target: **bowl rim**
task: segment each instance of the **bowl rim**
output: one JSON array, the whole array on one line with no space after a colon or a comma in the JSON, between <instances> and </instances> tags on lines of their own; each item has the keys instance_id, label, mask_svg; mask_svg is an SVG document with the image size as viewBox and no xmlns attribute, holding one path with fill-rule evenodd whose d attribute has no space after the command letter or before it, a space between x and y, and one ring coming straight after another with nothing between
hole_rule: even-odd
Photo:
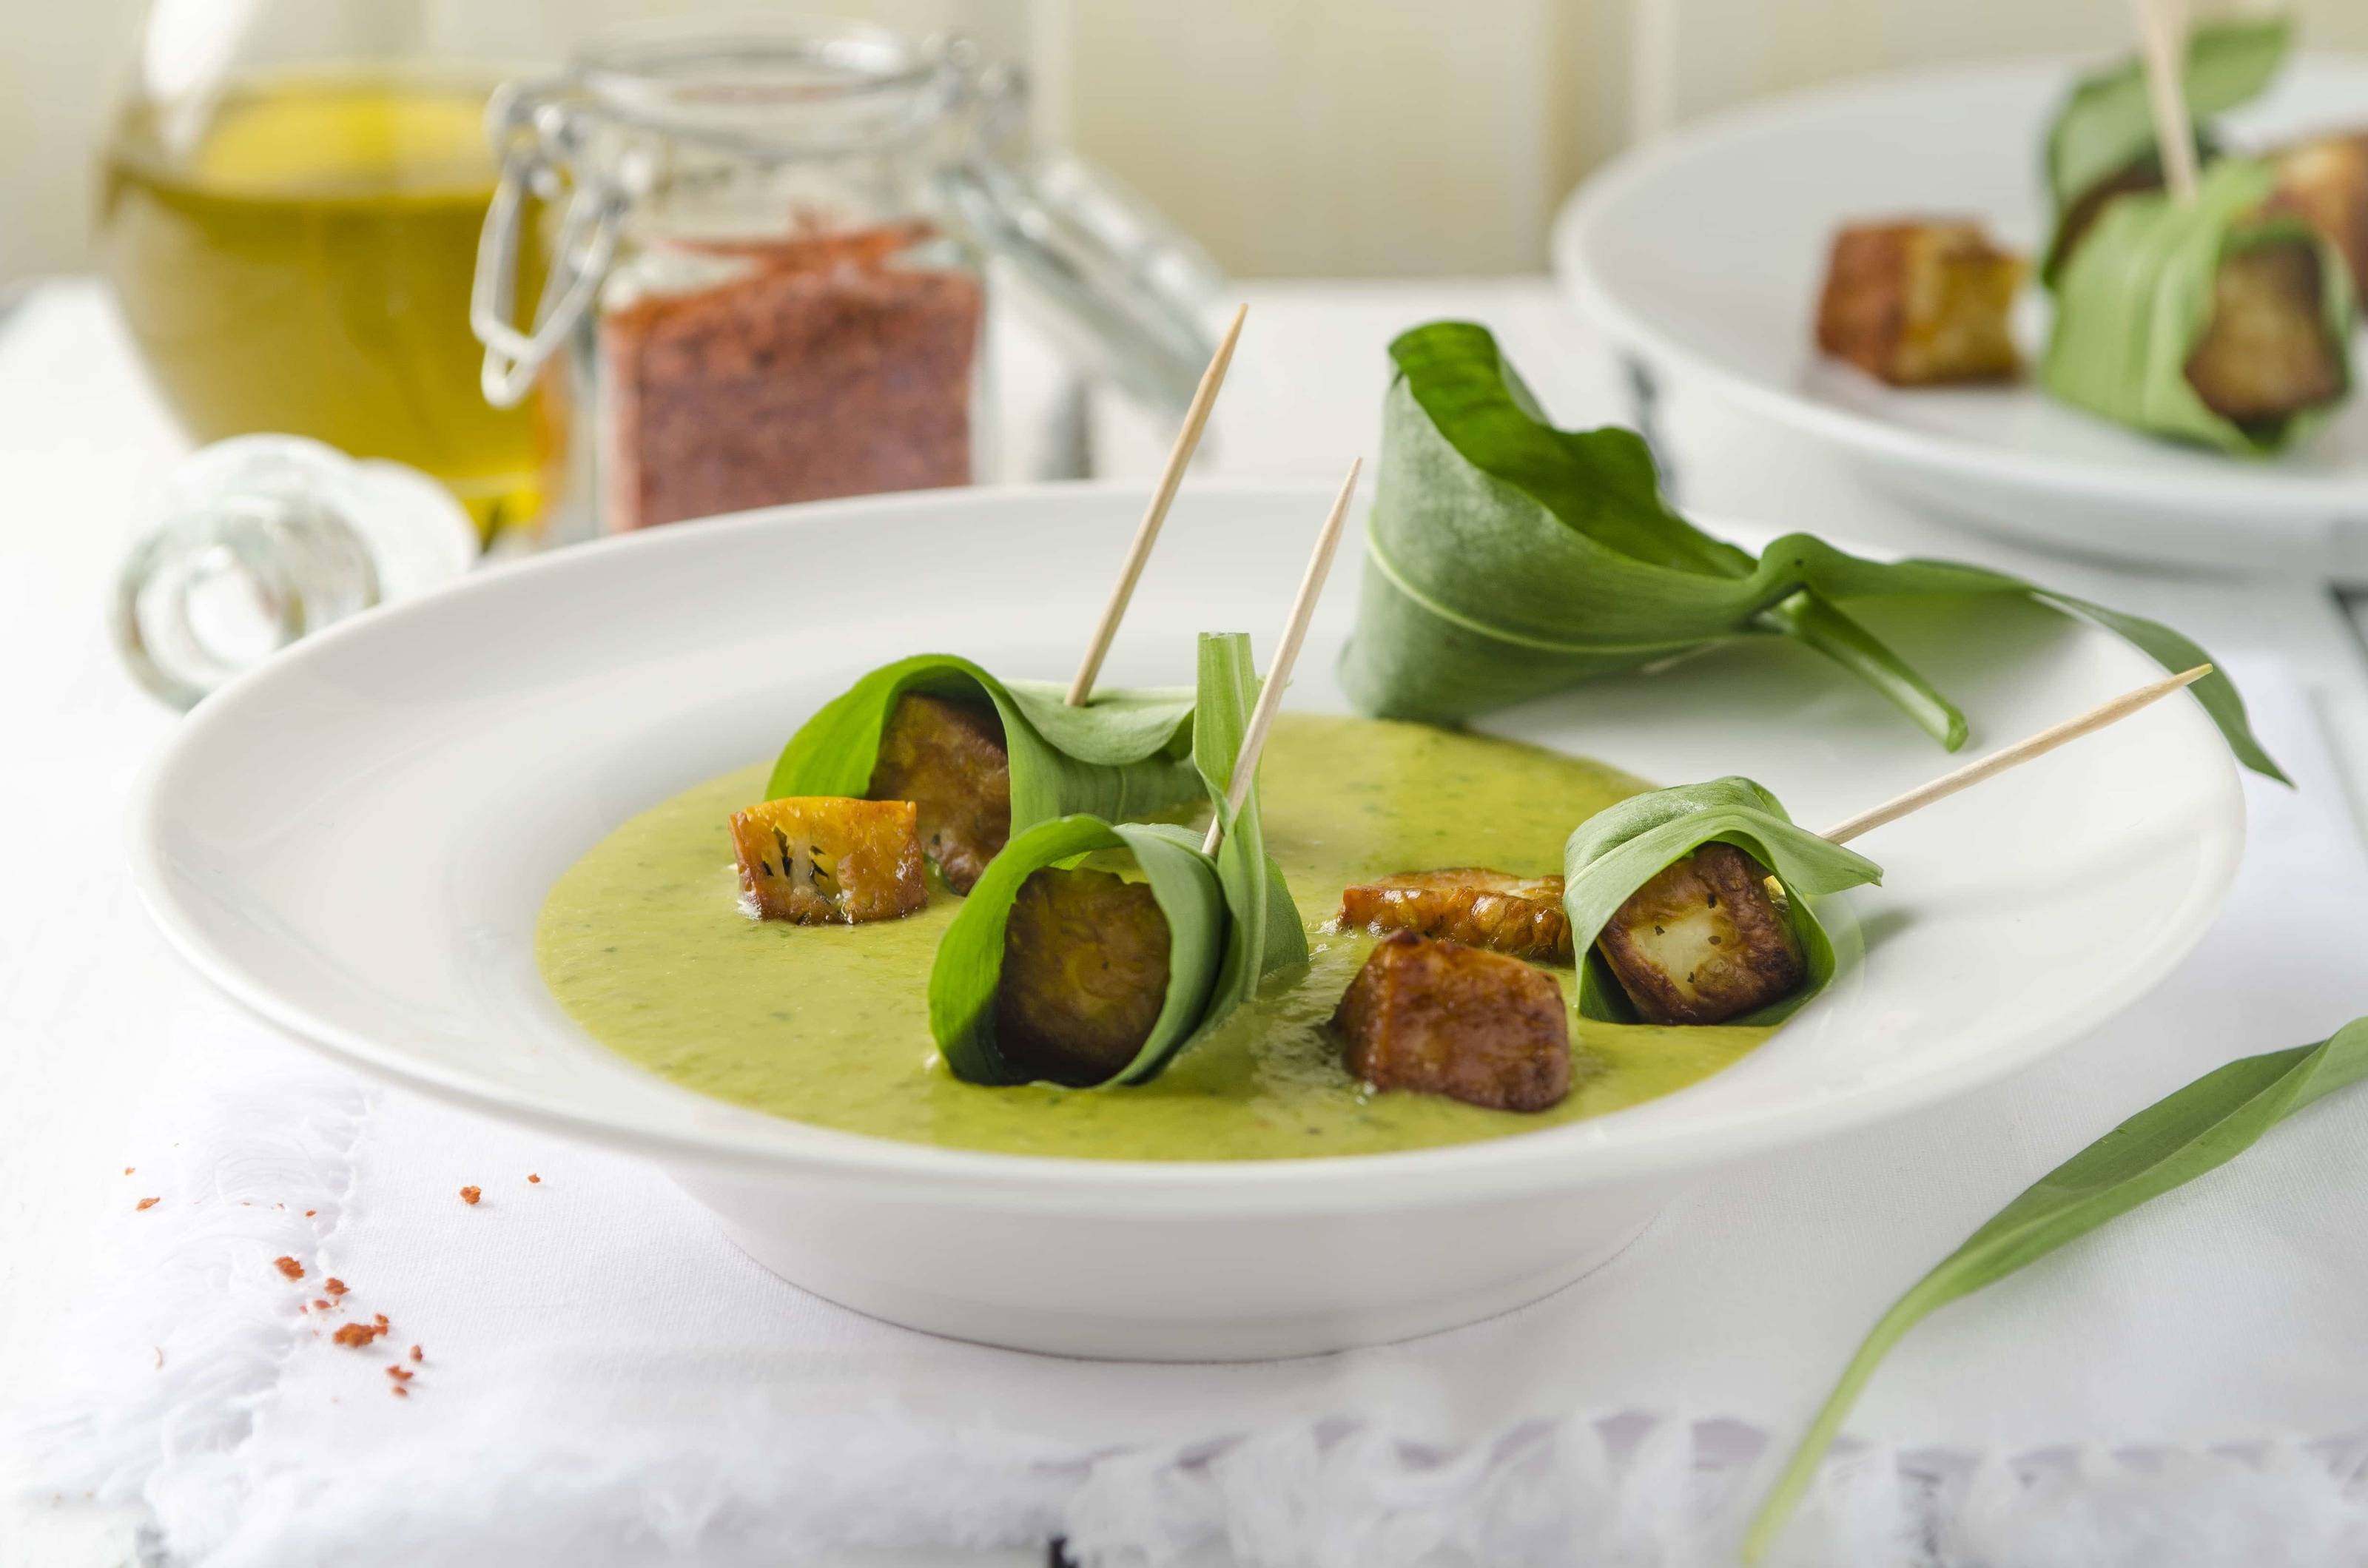
<instances>
[{"instance_id":1,"label":"bowl rim","mask_svg":"<svg viewBox=\"0 0 2368 1568\"><path fill-rule=\"evenodd\" d=\"M429 1062L285 1000L222 949L173 893L164 814L176 770L211 731L238 721L327 650L379 635L422 608L465 596L492 596L692 539L723 541L737 532L828 526L871 512L963 506L982 494L1008 500L1079 496L1141 498L1140 483L1103 480L898 494L760 509L700 522L695 531L650 528L504 563L418 598L375 608L314 634L199 702L137 778L127 824L130 872L140 901L173 949L219 991L273 1029L334 1060L462 1108L659 1161L741 1176L860 1184L868 1195L1048 1213L1158 1216L1338 1214L1417 1208L1659 1177L1883 1121L1998 1080L2075 1040L2154 987L2203 937L2237 871L2247 835L2237 764L2214 736L2214 824L2203 859L2155 950L2112 986L2059 1013L2034 1016L1952 1064L1865 1086L1777 1115L1656 1127L1644 1140L1603 1144L1600 1131L1660 1101L1524 1133L1402 1152L1226 1161L1128 1160L951 1149L773 1119L803 1136L797 1151L719 1130L690 1133L541 1103L531 1094ZM1311 506L1332 495L1329 483L1223 478L1194 482L1198 495L1288 497ZM1748 542L1774 531L1711 520L1705 525ZM2140 654L2095 630L2136 665L2154 669ZM2209 721L2189 704L2185 721L2208 733Z\"/></svg>"},{"instance_id":2,"label":"bowl rim","mask_svg":"<svg viewBox=\"0 0 2368 1568\"><path fill-rule=\"evenodd\" d=\"M1989 444L1808 397L1679 341L1623 297L1595 266L1594 236L1610 225L1611 210L1671 166L1844 110L1861 100L2054 78L2094 62L2045 55L1881 74L1790 92L1706 117L1657 142L1622 153L1585 181L1557 213L1549 240L1554 273L1565 295L1616 342L1663 359L1745 409L1879 462L1991 486L2048 492L2096 502L2165 506L2183 513L2204 507L2249 509L2260 520L2317 524L2326 513L2368 506L2368 461L2335 473L2306 473L2234 459L2223 466L2173 472L2138 462L2106 463ZM2347 74L2368 90L2368 54L2310 51L2294 57L2294 70Z\"/></svg>"}]
</instances>

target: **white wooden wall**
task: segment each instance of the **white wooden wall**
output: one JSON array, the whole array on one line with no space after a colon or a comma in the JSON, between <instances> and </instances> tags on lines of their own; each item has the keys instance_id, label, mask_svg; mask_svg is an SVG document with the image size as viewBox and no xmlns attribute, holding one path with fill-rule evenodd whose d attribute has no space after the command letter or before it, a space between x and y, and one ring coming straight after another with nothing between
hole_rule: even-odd
<instances>
[{"instance_id":1,"label":"white wooden wall","mask_svg":"<svg viewBox=\"0 0 2368 1568\"><path fill-rule=\"evenodd\" d=\"M1681 120L1769 92L1885 67L2035 51L2114 50L2128 35L2125 0L818 0L816 8L925 28L957 21L1029 59L1042 86L1040 121L1105 163L1196 232L1235 271L1264 276L1494 273L1539 268L1554 206L1588 168L1621 145L1634 124ZM137 0L0 0L0 281L84 265L92 155ZM615 16L700 7L706 0L423 0L433 29L508 49L537 49ZM2368 50L2368 0L2300 0L2305 36L2313 47ZM1638 59L1661 62L1634 91Z\"/></svg>"}]
</instances>

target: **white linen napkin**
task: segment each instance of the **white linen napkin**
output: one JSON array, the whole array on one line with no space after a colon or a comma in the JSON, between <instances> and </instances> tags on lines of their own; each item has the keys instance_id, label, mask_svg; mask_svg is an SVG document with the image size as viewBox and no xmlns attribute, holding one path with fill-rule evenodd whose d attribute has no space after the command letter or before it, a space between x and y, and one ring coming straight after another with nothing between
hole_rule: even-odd
<instances>
[{"instance_id":1,"label":"white linen napkin","mask_svg":"<svg viewBox=\"0 0 2368 1568\"><path fill-rule=\"evenodd\" d=\"M789 1562L836 1546L1067 1546L1087 1565L1724 1562L1772 1469L1865 1327L1899 1290L2032 1178L2123 1117L2227 1058L2317 1039L2368 1006L2358 953L2368 918L2368 862L2304 698L2281 666L2239 663L2260 731L2303 790L2247 780L2252 838L2231 901L2194 959L2123 1017L2014 1081L1887 1124L1727 1168L1669 1210L1618 1259L1549 1301L1473 1327L1397 1346L1289 1362L1188 1367L1078 1362L949 1342L874 1323L803 1293L738 1255L700 1209L643 1164L373 1085L195 993L172 1020L193 1085L125 1176L121 1275L61 1355L60 1414L33 1433L38 1472L61 1490L144 1502L168 1560L210 1564ZM2357 1305L2368 1292L2368 1099L2345 1095L2297 1119L2234 1164L1916 1330L1883 1369L1777 1560L1803 1563L2317 1563L2368 1561L2368 1361ZM349 1347L336 1331L385 1314L387 1334Z\"/></svg>"}]
</instances>

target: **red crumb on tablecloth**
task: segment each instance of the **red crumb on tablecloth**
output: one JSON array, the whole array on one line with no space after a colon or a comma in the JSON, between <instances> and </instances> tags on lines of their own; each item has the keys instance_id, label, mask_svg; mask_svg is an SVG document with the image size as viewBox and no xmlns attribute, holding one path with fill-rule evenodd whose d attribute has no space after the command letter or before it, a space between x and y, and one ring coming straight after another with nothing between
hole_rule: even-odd
<instances>
[{"instance_id":1,"label":"red crumb on tablecloth","mask_svg":"<svg viewBox=\"0 0 2368 1568\"><path fill-rule=\"evenodd\" d=\"M275 1266L288 1279L294 1280L304 1278L305 1271L301 1264L291 1256L282 1256L273 1260Z\"/></svg>"},{"instance_id":2,"label":"red crumb on tablecloth","mask_svg":"<svg viewBox=\"0 0 2368 1568\"><path fill-rule=\"evenodd\" d=\"M332 1303L329 1300L323 1298L315 1298L311 1304L315 1308L324 1311L331 1309Z\"/></svg>"},{"instance_id":3,"label":"red crumb on tablecloth","mask_svg":"<svg viewBox=\"0 0 2368 1568\"><path fill-rule=\"evenodd\" d=\"M382 1335L388 1331L389 1320L385 1313L374 1313L374 1322L377 1333Z\"/></svg>"},{"instance_id":4,"label":"red crumb on tablecloth","mask_svg":"<svg viewBox=\"0 0 2368 1568\"><path fill-rule=\"evenodd\" d=\"M385 1369L387 1375L400 1382L407 1382L416 1375L399 1364L391 1364Z\"/></svg>"},{"instance_id":5,"label":"red crumb on tablecloth","mask_svg":"<svg viewBox=\"0 0 2368 1568\"><path fill-rule=\"evenodd\" d=\"M160 1202L162 1199L155 1197L149 1197L139 1199L135 1206L135 1211L142 1211Z\"/></svg>"},{"instance_id":6,"label":"red crumb on tablecloth","mask_svg":"<svg viewBox=\"0 0 2368 1568\"><path fill-rule=\"evenodd\" d=\"M529 1174L526 1179L530 1184L540 1184L541 1178L538 1174Z\"/></svg>"},{"instance_id":7,"label":"red crumb on tablecloth","mask_svg":"<svg viewBox=\"0 0 2368 1568\"><path fill-rule=\"evenodd\" d=\"M323 1287L324 1292L332 1297L341 1297L347 1292L349 1288L340 1279L335 1277L329 1277L324 1281Z\"/></svg>"},{"instance_id":8,"label":"red crumb on tablecloth","mask_svg":"<svg viewBox=\"0 0 2368 1568\"><path fill-rule=\"evenodd\" d=\"M310 1218L315 1216L317 1210L307 1209L304 1212L304 1217Z\"/></svg>"},{"instance_id":9,"label":"red crumb on tablecloth","mask_svg":"<svg viewBox=\"0 0 2368 1568\"><path fill-rule=\"evenodd\" d=\"M460 1188L460 1195L464 1203L473 1206L478 1203L481 1196L481 1188L475 1186L465 1186Z\"/></svg>"},{"instance_id":10,"label":"red crumb on tablecloth","mask_svg":"<svg viewBox=\"0 0 2368 1568\"><path fill-rule=\"evenodd\" d=\"M370 1346L385 1330L372 1325L357 1323L349 1323L339 1327L333 1336L335 1343L350 1347L359 1347Z\"/></svg>"},{"instance_id":11,"label":"red crumb on tablecloth","mask_svg":"<svg viewBox=\"0 0 2368 1568\"><path fill-rule=\"evenodd\" d=\"M123 1175L128 1176L133 1174L135 1167L128 1165L123 1168Z\"/></svg>"},{"instance_id":12,"label":"red crumb on tablecloth","mask_svg":"<svg viewBox=\"0 0 2368 1568\"><path fill-rule=\"evenodd\" d=\"M404 1386L398 1384L392 1387L390 1391L393 1395L399 1398L408 1398L409 1391Z\"/></svg>"},{"instance_id":13,"label":"red crumb on tablecloth","mask_svg":"<svg viewBox=\"0 0 2368 1568\"><path fill-rule=\"evenodd\" d=\"M420 1346L416 1344L411 1346L409 1351L410 1358L415 1363L424 1361L424 1355Z\"/></svg>"}]
</instances>

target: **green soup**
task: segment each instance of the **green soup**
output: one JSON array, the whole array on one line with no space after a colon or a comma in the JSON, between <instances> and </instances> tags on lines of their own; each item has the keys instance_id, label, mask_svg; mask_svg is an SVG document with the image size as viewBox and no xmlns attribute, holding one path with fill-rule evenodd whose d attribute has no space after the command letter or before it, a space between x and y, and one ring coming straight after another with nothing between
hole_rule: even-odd
<instances>
[{"instance_id":1,"label":"green soup","mask_svg":"<svg viewBox=\"0 0 2368 1568\"><path fill-rule=\"evenodd\" d=\"M1310 925L1311 968L1270 979L1263 993L1151 1084L1129 1088L982 1087L956 1080L935 1055L927 1020L926 981L939 940L960 901L934 881L929 907L904 920L848 927L757 923L742 915L726 818L760 796L766 770L757 766L698 786L625 823L561 878L547 900L537 934L541 970L562 1006L594 1037L636 1063L699 1092L803 1122L916 1142L1032 1154L1170 1160L1287 1158L1393 1151L1492 1138L1592 1117L1668 1093L1732 1063L1772 1031L1760 1028L1654 1028L1575 1021L1576 1086L1562 1104L1539 1115L1494 1111L1436 1096L1370 1091L1346 1074L1326 1020L1373 938L1326 930L1344 885L1392 871L1481 865L1525 876L1559 873L1565 838L1581 819L1646 785L1607 767L1511 743L1394 722L1287 715L1278 721L1260 769L1269 844Z\"/></svg>"}]
</instances>

